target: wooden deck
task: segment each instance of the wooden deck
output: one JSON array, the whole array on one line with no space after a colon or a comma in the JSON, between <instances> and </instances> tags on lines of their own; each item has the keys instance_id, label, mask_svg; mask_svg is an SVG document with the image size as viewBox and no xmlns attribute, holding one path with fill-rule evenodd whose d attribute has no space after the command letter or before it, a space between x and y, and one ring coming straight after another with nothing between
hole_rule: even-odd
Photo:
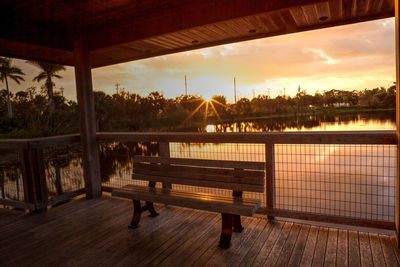
<instances>
[{"instance_id":1,"label":"wooden deck","mask_svg":"<svg viewBox=\"0 0 400 267\"><path fill-rule=\"evenodd\" d=\"M79 199L52 209L45 213L29 215L19 212L0 209L0 266L185 266L262 266L386 266L399 266L400 252L395 248L394 237L378 234L312 226L280 221L273 222L258 218L244 218L245 231L240 234L234 234L231 249L221 250L217 246L220 230L220 214L203 212L169 206L157 206L161 215L155 218L144 216L138 229L132 230L126 228L131 218L132 208L131 201L107 197L95 200Z\"/></svg>"}]
</instances>

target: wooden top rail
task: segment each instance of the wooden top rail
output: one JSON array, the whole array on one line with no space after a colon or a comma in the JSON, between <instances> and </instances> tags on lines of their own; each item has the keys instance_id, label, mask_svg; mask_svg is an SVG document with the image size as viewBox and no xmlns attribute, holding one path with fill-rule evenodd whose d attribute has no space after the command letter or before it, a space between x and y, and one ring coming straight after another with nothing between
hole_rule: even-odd
<instances>
[{"instance_id":1,"label":"wooden top rail","mask_svg":"<svg viewBox=\"0 0 400 267\"><path fill-rule=\"evenodd\" d=\"M0 149L8 149L12 150L32 148L40 148L53 147L63 145L67 145L72 143L76 143L80 142L80 134L70 134L72 135L67 135L47 137L36 138L26 139L0 139Z\"/></svg>"},{"instance_id":2,"label":"wooden top rail","mask_svg":"<svg viewBox=\"0 0 400 267\"><path fill-rule=\"evenodd\" d=\"M97 132L97 138L100 141L120 141L143 142L182 142L205 143L258 143L281 144L397 144L395 131L386 130L384 131L345 131L309 132L276 132L268 133L264 132L260 133L223 133L165 132ZM67 135L26 139L0 139L0 149L7 149L42 148L71 144L80 142L80 134L71 134Z\"/></svg>"},{"instance_id":3,"label":"wooden top rail","mask_svg":"<svg viewBox=\"0 0 400 267\"><path fill-rule=\"evenodd\" d=\"M98 132L97 137L99 141L121 141L144 142L182 142L205 143L259 143L282 144L396 144L396 131L345 131L309 132L290 132L234 133L199 133L177 132Z\"/></svg>"},{"instance_id":4,"label":"wooden top rail","mask_svg":"<svg viewBox=\"0 0 400 267\"><path fill-rule=\"evenodd\" d=\"M21 149L27 148L28 146L29 139L0 139L0 149L18 150Z\"/></svg>"},{"instance_id":5,"label":"wooden top rail","mask_svg":"<svg viewBox=\"0 0 400 267\"><path fill-rule=\"evenodd\" d=\"M69 134L71 135L54 136L48 137L44 137L31 139L30 138L29 143L32 148L41 148L52 147L71 144L74 143L79 143L80 141L80 134Z\"/></svg>"}]
</instances>

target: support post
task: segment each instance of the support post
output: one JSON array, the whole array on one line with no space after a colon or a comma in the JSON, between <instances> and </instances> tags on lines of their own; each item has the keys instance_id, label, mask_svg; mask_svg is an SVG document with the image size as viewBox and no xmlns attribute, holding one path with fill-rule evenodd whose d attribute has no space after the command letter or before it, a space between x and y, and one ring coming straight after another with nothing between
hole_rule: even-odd
<instances>
[{"instance_id":1,"label":"support post","mask_svg":"<svg viewBox=\"0 0 400 267\"><path fill-rule=\"evenodd\" d=\"M265 145L265 149L266 171L266 202L267 210L270 210L274 208L274 200L275 196L274 187L275 178L274 161L274 144L266 143ZM274 219L274 216L269 216L268 214L268 219Z\"/></svg>"},{"instance_id":2,"label":"support post","mask_svg":"<svg viewBox=\"0 0 400 267\"><path fill-rule=\"evenodd\" d=\"M100 170L99 153L96 138L96 123L92 82L91 69L87 39L83 36L81 36L74 41L75 78L76 78L77 97L80 117L80 135L83 154L83 163L86 194L87 199L101 197L102 193L101 186Z\"/></svg>"},{"instance_id":3,"label":"support post","mask_svg":"<svg viewBox=\"0 0 400 267\"><path fill-rule=\"evenodd\" d=\"M33 204L34 208L35 209L30 211L42 211L47 209L48 194L45 173L45 168L42 149L28 148L20 151L20 155L22 175L24 192L24 202L28 204Z\"/></svg>"},{"instance_id":4,"label":"support post","mask_svg":"<svg viewBox=\"0 0 400 267\"><path fill-rule=\"evenodd\" d=\"M399 0L395 0L395 39L396 61L396 112L397 146L397 158L396 181L396 205L395 214L396 234L397 244L400 248L400 5Z\"/></svg>"},{"instance_id":5,"label":"support post","mask_svg":"<svg viewBox=\"0 0 400 267\"><path fill-rule=\"evenodd\" d=\"M160 142L159 145L159 155L162 157L170 157L170 153L169 142ZM168 183L164 183L163 181L163 188L167 188L172 189L172 185Z\"/></svg>"}]
</instances>

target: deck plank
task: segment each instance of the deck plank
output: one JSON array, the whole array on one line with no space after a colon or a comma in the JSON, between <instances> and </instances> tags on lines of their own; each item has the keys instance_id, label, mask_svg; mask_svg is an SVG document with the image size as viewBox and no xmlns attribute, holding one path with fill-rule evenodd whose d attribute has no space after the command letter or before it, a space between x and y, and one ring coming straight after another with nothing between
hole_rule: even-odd
<instances>
[{"instance_id":1,"label":"deck plank","mask_svg":"<svg viewBox=\"0 0 400 267\"><path fill-rule=\"evenodd\" d=\"M397 258L389 237L384 235L379 235L383 253L384 255L385 261L387 266L398 266L399 264L397 260Z\"/></svg>"},{"instance_id":2,"label":"deck plank","mask_svg":"<svg viewBox=\"0 0 400 267\"><path fill-rule=\"evenodd\" d=\"M222 250L223 249L217 249L213 255L205 264L205 266L216 266L226 264L233 261L237 261L241 254L247 253L249 247L242 246L249 241L248 240L253 233L257 231L259 234L260 230L256 230L260 223L260 219L252 218L250 221L249 226L244 229L241 233L233 233L233 236L237 236L239 238L235 238L235 243L232 242L231 248Z\"/></svg>"},{"instance_id":3,"label":"deck plank","mask_svg":"<svg viewBox=\"0 0 400 267\"><path fill-rule=\"evenodd\" d=\"M396 256L397 260L400 266L400 248L398 246L396 236L391 236L390 239L392 242L392 246Z\"/></svg>"},{"instance_id":4,"label":"deck plank","mask_svg":"<svg viewBox=\"0 0 400 267\"><path fill-rule=\"evenodd\" d=\"M361 265L362 266L373 266L373 262L371 250L370 246L370 242L369 238L368 233L359 232L360 251Z\"/></svg>"},{"instance_id":5,"label":"deck plank","mask_svg":"<svg viewBox=\"0 0 400 267\"><path fill-rule=\"evenodd\" d=\"M294 224L292 227L291 231L283 247L275 265L276 266L287 266L290 259L290 255L291 255L297 240L301 227L302 226L298 224Z\"/></svg>"},{"instance_id":6,"label":"deck plank","mask_svg":"<svg viewBox=\"0 0 400 267\"><path fill-rule=\"evenodd\" d=\"M206 213L202 213L193 221L189 222L183 226L178 229L179 233L176 233L170 238L161 246L147 257L146 257L137 263L138 265L149 266L158 266L169 254L183 243L183 239L188 236L192 233L198 233L201 229L201 228L205 221L209 221L212 217L212 214Z\"/></svg>"},{"instance_id":7,"label":"deck plank","mask_svg":"<svg viewBox=\"0 0 400 267\"><path fill-rule=\"evenodd\" d=\"M231 249L223 250L217 247L221 229L221 221L220 214L170 206L156 205L159 216L150 219L144 212L139 228L133 230L127 228L132 215L132 201L113 198L107 196L96 200L78 199L51 209L45 213L31 214L8 210L0 210L0 266L183 266L322 266L399 266L399 250L393 236L357 231L312 226L304 224L247 217L243 218L244 232L233 234Z\"/></svg>"},{"instance_id":8,"label":"deck plank","mask_svg":"<svg viewBox=\"0 0 400 267\"><path fill-rule=\"evenodd\" d=\"M354 231L349 231L348 234L349 254L349 266L360 266L361 264L360 254L359 239L358 232Z\"/></svg>"},{"instance_id":9,"label":"deck plank","mask_svg":"<svg viewBox=\"0 0 400 267\"><path fill-rule=\"evenodd\" d=\"M237 247L235 252L231 259L229 261L228 265L232 266L239 266L241 262L255 243L258 238L268 224L268 221L264 220L265 219L256 219L254 223L257 223L257 224L253 230L247 236L241 244ZM258 224L257 221L258 220Z\"/></svg>"},{"instance_id":10,"label":"deck plank","mask_svg":"<svg viewBox=\"0 0 400 267\"><path fill-rule=\"evenodd\" d=\"M293 226L293 223L286 222L284 226L277 241L276 242L268 256L268 257L264 265L269 266L274 266L277 261L279 256L288 237L290 233Z\"/></svg>"},{"instance_id":11,"label":"deck plank","mask_svg":"<svg viewBox=\"0 0 400 267\"><path fill-rule=\"evenodd\" d=\"M259 253L270 234L273 227L272 225L276 223L274 221L270 221L268 220L265 227L262 231L258 238L254 240L254 244L253 245L242 260L239 266L250 266L252 262ZM232 265L236 267L236 264Z\"/></svg>"},{"instance_id":12,"label":"deck plank","mask_svg":"<svg viewBox=\"0 0 400 267\"><path fill-rule=\"evenodd\" d=\"M311 266L313 260L314 252L318 235L319 228L314 226L313 225L310 229L305 248L303 254L300 264L300 266Z\"/></svg>"},{"instance_id":13,"label":"deck plank","mask_svg":"<svg viewBox=\"0 0 400 267\"><path fill-rule=\"evenodd\" d=\"M203 224L203 229L194 235L190 235L186 240L184 238L184 243L178 248L166 257L159 265L160 266L184 265L185 259L186 257L190 257L190 253L196 250L197 246L203 242L210 237L206 236L213 230L213 228L217 229L221 219L219 214L214 214L214 217L204 226Z\"/></svg>"},{"instance_id":14,"label":"deck plank","mask_svg":"<svg viewBox=\"0 0 400 267\"><path fill-rule=\"evenodd\" d=\"M289 261L288 266L297 266L300 264L306 244L308 236L310 230L310 226L308 225L302 225L301 229L294 248Z\"/></svg>"},{"instance_id":15,"label":"deck plank","mask_svg":"<svg viewBox=\"0 0 400 267\"><path fill-rule=\"evenodd\" d=\"M378 234L370 233L369 234L370 244L372 253L373 263L374 266L385 266L385 261L382 249L379 238Z\"/></svg>"},{"instance_id":16,"label":"deck plank","mask_svg":"<svg viewBox=\"0 0 400 267\"><path fill-rule=\"evenodd\" d=\"M338 232L338 238L337 253L337 257L336 262L337 266L341 266L345 267L349 266L348 259L348 231L346 230L340 229Z\"/></svg>"},{"instance_id":17,"label":"deck plank","mask_svg":"<svg viewBox=\"0 0 400 267\"><path fill-rule=\"evenodd\" d=\"M285 223L279 222L277 222L272 224L272 229L267 239L264 243L260 251L252 263L251 266L262 266L268 257L269 254L271 250L279 236Z\"/></svg>"},{"instance_id":18,"label":"deck plank","mask_svg":"<svg viewBox=\"0 0 400 267\"><path fill-rule=\"evenodd\" d=\"M126 266L130 264L131 266L135 266L147 257L151 256L153 253L157 253L157 249L163 246L163 244L178 234L180 230L188 227L202 214L198 213L194 213L189 210L185 210L184 215L171 222L173 222L168 226L166 228L164 224L159 230L153 232L150 240L151 242L142 242L138 243L133 246L129 247L119 260L115 266ZM136 229L133 231L140 231L140 228Z\"/></svg>"},{"instance_id":19,"label":"deck plank","mask_svg":"<svg viewBox=\"0 0 400 267\"><path fill-rule=\"evenodd\" d=\"M232 233L231 247L225 250L218 247L216 242L213 247L212 245L200 258L198 258L193 266L216 266L221 265L221 262L227 262L231 256L231 251L235 251L238 246L244 241L245 235L251 232L256 225L252 223L255 218L243 217L242 218L244 229L242 233ZM207 262L212 261L209 263Z\"/></svg>"},{"instance_id":20,"label":"deck plank","mask_svg":"<svg viewBox=\"0 0 400 267\"><path fill-rule=\"evenodd\" d=\"M337 246L338 242L337 237L338 239L338 233L337 229L331 228L329 230L327 244L325 256L325 261L324 266L336 266L337 252Z\"/></svg>"},{"instance_id":21,"label":"deck plank","mask_svg":"<svg viewBox=\"0 0 400 267\"><path fill-rule=\"evenodd\" d=\"M326 228L320 228L318 235L312 263L312 266L322 266L324 265L326 250L328 235L329 230Z\"/></svg>"}]
</instances>

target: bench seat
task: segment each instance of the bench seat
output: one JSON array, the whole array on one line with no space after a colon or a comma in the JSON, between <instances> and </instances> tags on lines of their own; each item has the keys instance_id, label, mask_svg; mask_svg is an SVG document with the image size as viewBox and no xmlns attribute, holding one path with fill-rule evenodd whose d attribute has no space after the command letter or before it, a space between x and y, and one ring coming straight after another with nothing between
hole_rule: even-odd
<instances>
[{"instance_id":1,"label":"bench seat","mask_svg":"<svg viewBox=\"0 0 400 267\"><path fill-rule=\"evenodd\" d=\"M255 212L261 205L261 201L259 200L235 197L231 196L225 196L203 193L191 192L149 187L145 186L129 185L113 190L112 195L118 197L134 199L138 199L150 202L161 203L189 208L221 213L226 213L245 216L253 216Z\"/></svg>"},{"instance_id":2,"label":"bench seat","mask_svg":"<svg viewBox=\"0 0 400 267\"><path fill-rule=\"evenodd\" d=\"M195 209L221 213L222 225L219 247L226 249L230 246L232 232L240 232L244 229L241 223L241 216L252 216L260 206L261 200L243 198L243 191L263 193L265 189L265 162L214 160L142 156L136 155L133 160L133 166L132 179L148 182L148 186L128 185L118 189L114 189L112 193L113 196L131 199L134 207L132 220L129 227L134 229L138 227L143 211L149 211L152 217L158 216L153 203L161 203ZM183 191L172 189L173 185L180 185L204 187L215 189L232 190L232 196ZM162 183L163 188L157 188L156 183ZM141 201L146 201L143 207Z\"/></svg>"}]
</instances>

